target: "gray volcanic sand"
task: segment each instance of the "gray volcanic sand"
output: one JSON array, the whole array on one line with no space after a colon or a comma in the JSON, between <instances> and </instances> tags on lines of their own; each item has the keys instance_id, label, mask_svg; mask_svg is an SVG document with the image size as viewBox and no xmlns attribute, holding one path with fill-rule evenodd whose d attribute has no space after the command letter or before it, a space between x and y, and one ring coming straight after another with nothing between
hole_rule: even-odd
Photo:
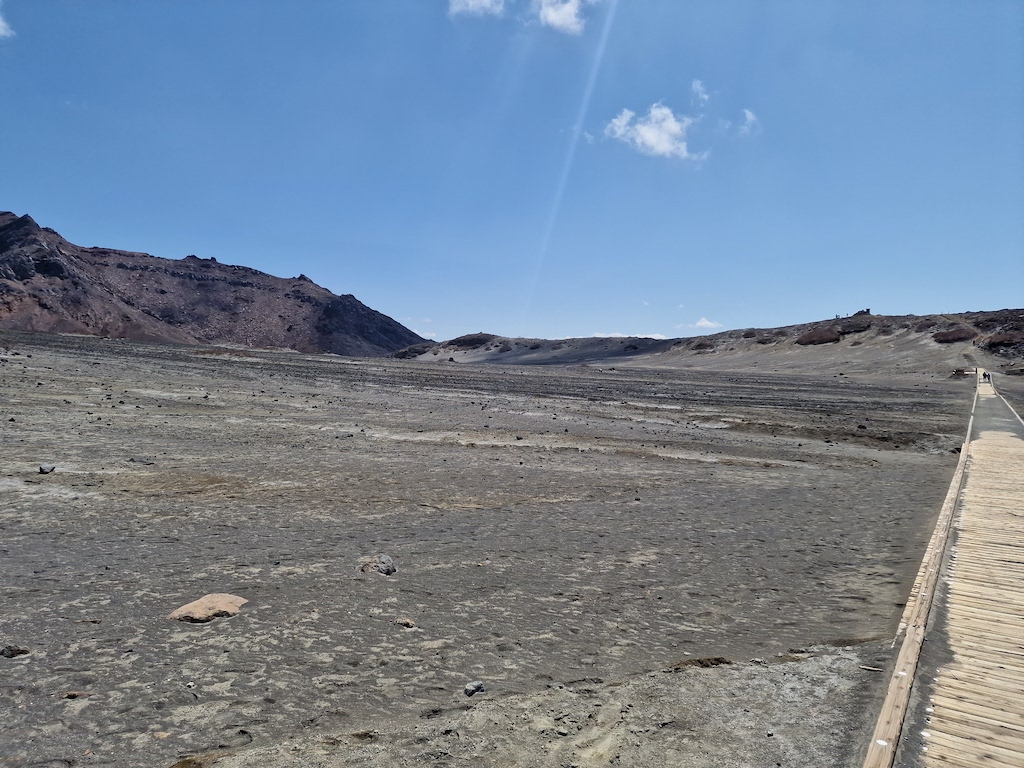
<instances>
[{"instance_id":1,"label":"gray volcanic sand","mask_svg":"<svg viewBox=\"0 0 1024 768\"><path fill-rule=\"evenodd\" d=\"M892 636L958 455L973 384L926 373L898 378L565 367L523 368L351 359L280 352L145 345L95 339L3 333L0 369L0 646L22 646L30 653L0 660L0 765L160 766L205 753L182 766L346 765L476 761L486 765L727 765L845 766L857 763L887 678L878 670L890 662ZM174 608L214 591L249 599L239 615L195 626L166 619ZM391 577L358 571L362 559L379 553L392 555L399 570ZM484 680L486 692L467 699L461 689L470 680ZM736 662L712 667L686 664L710 656Z\"/></svg>"}]
</instances>

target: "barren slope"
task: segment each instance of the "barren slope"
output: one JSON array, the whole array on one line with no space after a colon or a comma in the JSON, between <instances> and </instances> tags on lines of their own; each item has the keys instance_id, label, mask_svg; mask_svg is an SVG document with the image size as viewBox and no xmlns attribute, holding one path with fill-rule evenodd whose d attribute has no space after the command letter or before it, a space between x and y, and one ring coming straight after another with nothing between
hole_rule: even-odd
<instances>
[{"instance_id":1,"label":"barren slope","mask_svg":"<svg viewBox=\"0 0 1024 768\"><path fill-rule=\"evenodd\" d=\"M510 365L557 365L580 364L623 367L694 368L717 370L852 372L869 373L883 371L894 374L950 373L956 368L981 363L1008 373L1019 371L1024 353L1024 309L929 316L877 316L864 313L845 318L771 329L740 329L694 338L669 339L631 338L516 339L479 332L441 343L422 343L395 353L396 357L409 359L495 363Z\"/></svg>"},{"instance_id":2,"label":"barren slope","mask_svg":"<svg viewBox=\"0 0 1024 768\"><path fill-rule=\"evenodd\" d=\"M303 276L290 279L277 278L247 267L227 265L190 256L182 260L163 259L145 254L102 248L84 248L71 244L51 229L40 228L31 217L0 212L0 327L6 329L74 333L147 341L190 343L233 343L256 347L272 347L360 356L380 356L423 339L394 320L363 305L351 295L336 295Z\"/></svg>"}]
</instances>

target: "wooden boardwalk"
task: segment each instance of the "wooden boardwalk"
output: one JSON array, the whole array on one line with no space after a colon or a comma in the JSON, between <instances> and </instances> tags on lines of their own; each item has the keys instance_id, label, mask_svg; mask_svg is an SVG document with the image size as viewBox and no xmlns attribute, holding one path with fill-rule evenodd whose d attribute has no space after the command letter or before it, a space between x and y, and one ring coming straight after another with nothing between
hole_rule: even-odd
<instances>
[{"instance_id":1,"label":"wooden boardwalk","mask_svg":"<svg viewBox=\"0 0 1024 768\"><path fill-rule=\"evenodd\" d=\"M896 755L902 729L904 741L900 764L941 768L1024 768L1024 423L988 382L980 381L966 448L924 561L901 627L906 633L885 703L864 764L866 768L888 768ZM946 644L950 656L923 680L919 680L918 657L926 632L930 641ZM927 698L923 722L903 725L913 684ZM939 619L929 622L929 608L939 581L943 554L948 555L948 565L941 579L943 594L934 605ZM950 544L947 532L951 518L956 528L955 543Z\"/></svg>"}]
</instances>

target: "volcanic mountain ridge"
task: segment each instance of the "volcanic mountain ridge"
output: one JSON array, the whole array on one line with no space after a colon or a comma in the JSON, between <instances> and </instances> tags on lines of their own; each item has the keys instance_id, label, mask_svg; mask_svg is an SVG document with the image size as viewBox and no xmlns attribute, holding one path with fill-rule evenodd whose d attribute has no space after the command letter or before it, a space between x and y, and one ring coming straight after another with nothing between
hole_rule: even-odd
<instances>
[{"instance_id":1,"label":"volcanic mountain ridge","mask_svg":"<svg viewBox=\"0 0 1024 768\"><path fill-rule=\"evenodd\" d=\"M31 217L0 211L0 329L85 334L142 341L181 343L233 343L252 347L279 348L357 356L381 356L425 340L391 318L362 304L352 295L336 295L303 275L286 280L246 267L188 256L180 260L161 258L142 253L73 245L52 229L40 227Z\"/></svg>"}]
</instances>

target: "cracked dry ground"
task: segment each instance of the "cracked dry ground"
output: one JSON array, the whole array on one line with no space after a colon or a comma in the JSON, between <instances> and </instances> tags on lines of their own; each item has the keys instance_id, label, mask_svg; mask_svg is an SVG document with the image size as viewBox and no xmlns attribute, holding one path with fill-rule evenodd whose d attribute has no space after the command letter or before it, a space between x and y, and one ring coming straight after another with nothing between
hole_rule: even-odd
<instances>
[{"instance_id":1,"label":"cracked dry ground","mask_svg":"<svg viewBox=\"0 0 1024 768\"><path fill-rule=\"evenodd\" d=\"M971 397L970 383L923 375L899 380L554 367L514 369L136 344L96 339L0 333L0 644L30 651L0 662L0 765L142 766L201 765L396 765L474 760L485 765L646 765L667 754L680 765L853 766L883 687L891 637L953 469ZM248 599L238 616L197 625L168 621L170 610L213 591ZM390 578L357 570L363 558L379 553L391 555L399 571ZM708 668L684 664L708 656L737 662ZM469 700L462 686L479 678L488 689Z\"/></svg>"}]
</instances>

